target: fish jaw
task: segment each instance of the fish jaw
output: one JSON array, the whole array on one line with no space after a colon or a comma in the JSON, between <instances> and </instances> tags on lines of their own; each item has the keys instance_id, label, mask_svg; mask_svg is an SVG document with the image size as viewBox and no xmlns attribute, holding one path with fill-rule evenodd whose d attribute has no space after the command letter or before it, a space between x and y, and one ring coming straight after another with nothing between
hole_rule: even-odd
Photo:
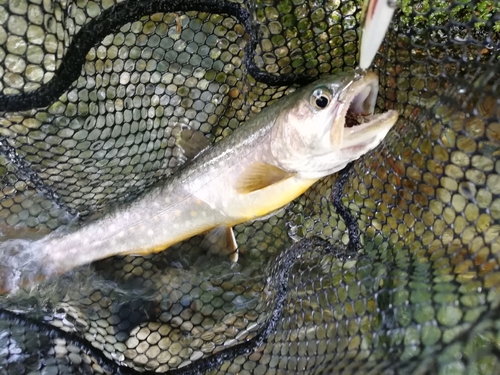
<instances>
[{"instance_id":1,"label":"fish jaw","mask_svg":"<svg viewBox=\"0 0 500 375\"><path fill-rule=\"evenodd\" d=\"M373 119L366 123L345 129L341 150L342 152L355 154L359 155L359 157L376 147L381 143L398 119L398 112L390 109L389 111L378 115Z\"/></svg>"},{"instance_id":2,"label":"fish jaw","mask_svg":"<svg viewBox=\"0 0 500 375\"><path fill-rule=\"evenodd\" d=\"M348 160L347 162L354 160L373 149L381 143L398 119L398 111L392 110L378 114L374 114L378 92L378 78L376 74L372 72L368 72L361 76L339 94L339 101L344 104L338 106L338 111L335 116L330 128L330 133L325 135L325 138L329 138L331 148L343 154ZM348 118L357 118L363 121L348 128ZM350 121L358 122L355 119Z\"/></svg>"},{"instance_id":3,"label":"fish jaw","mask_svg":"<svg viewBox=\"0 0 500 375\"><path fill-rule=\"evenodd\" d=\"M329 138L331 149L342 150L362 143L371 137L372 131L383 131L383 139L397 119L397 112L393 111L389 111L381 114L374 115L378 90L378 77L372 72L368 72L347 86L339 95L338 100L341 104L337 106L336 110L329 128L329 134L325 134L324 138ZM363 123L348 127L348 118L353 118L357 116L367 121ZM371 134L365 136L366 131Z\"/></svg>"}]
</instances>

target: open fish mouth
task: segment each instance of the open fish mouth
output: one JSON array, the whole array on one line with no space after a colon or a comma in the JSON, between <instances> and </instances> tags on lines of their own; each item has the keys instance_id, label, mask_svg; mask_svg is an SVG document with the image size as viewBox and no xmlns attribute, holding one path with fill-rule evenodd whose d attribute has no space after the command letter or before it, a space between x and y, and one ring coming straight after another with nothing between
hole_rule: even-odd
<instances>
[{"instance_id":1,"label":"open fish mouth","mask_svg":"<svg viewBox=\"0 0 500 375\"><path fill-rule=\"evenodd\" d=\"M338 140L340 124L342 126L342 136L341 143L343 149L355 146L365 147L369 144L374 143L383 139L397 120L399 114L395 111L391 110L381 113L374 114L379 89L378 78L376 74L372 72L368 72L356 80L346 88L341 99L345 104L342 112L337 121L342 121L331 129L337 129L336 134L331 133L332 141Z\"/></svg>"},{"instance_id":2,"label":"open fish mouth","mask_svg":"<svg viewBox=\"0 0 500 375\"><path fill-rule=\"evenodd\" d=\"M355 126L359 126L360 124L367 123L374 119L373 115L376 103L376 99L378 94L378 81L372 79L372 76L367 78L363 78L361 85L354 84L353 91L353 98L349 105L345 118L344 128L351 128Z\"/></svg>"}]
</instances>

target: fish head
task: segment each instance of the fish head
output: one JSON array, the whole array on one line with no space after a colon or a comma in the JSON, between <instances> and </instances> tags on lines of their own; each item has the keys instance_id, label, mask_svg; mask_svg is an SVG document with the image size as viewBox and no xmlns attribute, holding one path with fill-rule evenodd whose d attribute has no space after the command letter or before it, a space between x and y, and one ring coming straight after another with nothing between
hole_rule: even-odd
<instances>
[{"instance_id":1,"label":"fish head","mask_svg":"<svg viewBox=\"0 0 500 375\"><path fill-rule=\"evenodd\" d=\"M352 161L357 159L379 145L396 122L399 114L393 110L374 114L378 91L378 77L374 72L358 73L352 72L325 77L292 93L279 112L273 127L271 137L271 151L274 158L282 169L292 172L303 178L320 178L339 171Z\"/></svg>"}]
</instances>

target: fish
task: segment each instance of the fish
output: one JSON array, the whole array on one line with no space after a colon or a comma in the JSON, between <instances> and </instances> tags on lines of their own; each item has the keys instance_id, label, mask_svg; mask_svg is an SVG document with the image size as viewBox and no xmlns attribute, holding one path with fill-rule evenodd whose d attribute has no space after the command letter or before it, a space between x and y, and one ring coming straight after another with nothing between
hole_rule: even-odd
<instances>
[{"instance_id":1,"label":"fish","mask_svg":"<svg viewBox=\"0 0 500 375\"><path fill-rule=\"evenodd\" d=\"M183 150L187 160L174 174L140 198L70 233L53 233L31 243L30 248L36 257L16 263L25 266L24 274L34 273L33 279L39 280L57 274L63 274L77 267L112 256L143 255L160 252L181 241L205 232L218 233L233 250L237 245L231 228L235 225L259 219L285 206L303 193L321 178L333 174L379 145L398 119L398 112L394 110L374 114L378 92L378 76L373 72L346 72L335 75L326 76L285 96L252 117L229 136L212 145L203 133L190 128L181 128L177 137L179 146ZM4 288L9 290L9 283L4 281Z\"/></svg>"}]
</instances>

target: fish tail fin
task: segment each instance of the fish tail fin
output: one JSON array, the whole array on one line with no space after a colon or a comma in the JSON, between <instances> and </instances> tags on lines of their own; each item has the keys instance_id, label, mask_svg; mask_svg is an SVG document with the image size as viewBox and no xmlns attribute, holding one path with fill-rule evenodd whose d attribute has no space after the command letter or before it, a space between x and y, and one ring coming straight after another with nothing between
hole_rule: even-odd
<instances>
[{"instance_id":1,"label":"fish tail fin","mask_svg":"<svg viewBox=\"0 0 500 375\"><path fill-rule=\"evenodd\" d=\"M0 294L13 293L22 288L43 280L52 274L51 270L44 266L43 262L44 256L42 252L42 246L39 245L39 241L33 241L18 239L13 240L8 240L0 244Z\"/></svg>"}]
</instances>

